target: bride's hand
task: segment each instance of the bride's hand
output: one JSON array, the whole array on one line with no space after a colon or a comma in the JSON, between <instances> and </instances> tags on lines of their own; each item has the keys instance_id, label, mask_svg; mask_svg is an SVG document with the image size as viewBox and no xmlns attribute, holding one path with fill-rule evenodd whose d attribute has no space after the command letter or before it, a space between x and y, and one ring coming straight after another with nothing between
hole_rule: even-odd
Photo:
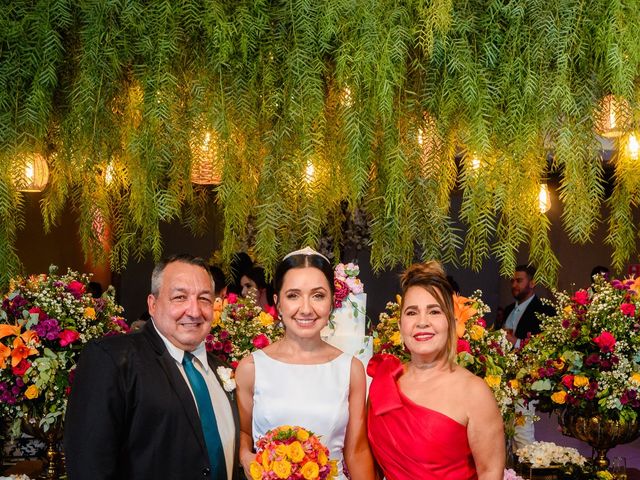
<instances>
[{"instance_id":1,"label":"bride's hand","mask_svg":"<svg viewBox=\"0 0 640 480\"><path fill-rule=\"evenodd\" d=\"M240 461L242 465L245 475L247 479L251 480L250 467L251 463L255 458L255 454L249 451L247 451L240 455Z\"/></svg>"}]
</instances>

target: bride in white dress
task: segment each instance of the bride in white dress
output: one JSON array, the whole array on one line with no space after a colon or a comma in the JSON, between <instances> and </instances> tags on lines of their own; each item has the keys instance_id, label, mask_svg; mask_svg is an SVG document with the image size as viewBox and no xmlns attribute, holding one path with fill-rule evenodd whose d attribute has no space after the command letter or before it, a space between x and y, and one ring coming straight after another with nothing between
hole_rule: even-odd
<instances>
[{"instance_id":1,"label":"bride in white dress","mask_svg":"<svg viewBox=\"0 0 640 480\"><path fill-rule=\"evenodd\" d=\"M325 257L309 248L287 255L277 268L275 276L275 301L285 327L284 338L243 359L236 369L237 395L240 417L240 459L248 479L250 462L255 459L253 444L269 430L282 425L298 425L315 433L330 451L330 459L338 461L339 479L346 479L345 469L352 480L370 480L374 478L374 468L366 434L365 408L366 380L363 366L359 360L338 350L321 339L320 332L327 323L333 306L333 271L329 262Z\"/></svg>"}]
</instances>

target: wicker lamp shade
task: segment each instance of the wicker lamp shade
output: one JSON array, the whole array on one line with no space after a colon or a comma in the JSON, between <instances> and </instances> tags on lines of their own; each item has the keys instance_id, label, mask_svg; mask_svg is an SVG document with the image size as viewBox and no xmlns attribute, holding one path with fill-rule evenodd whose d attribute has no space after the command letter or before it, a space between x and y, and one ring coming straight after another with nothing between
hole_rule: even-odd
<instances>
[{"instance_id":1,"label":"wicker lamp shade","mask_svg":"<svg viewBox=\"0 0 640 480\"><path fill-rule=\"evenodd\" d=\"M42 192L48 183L49 175L49 170L47 162L44 156L38 153L30 153L18 156L16 164L15 183L18 190L25 192Z\"/></svg>"},{"instance_id":2,"label":"wicker lamp shade","mask_svg":"<svg viewBox=\"0 0 640 480\"><path fill-rule=\"evenodd\" d=\"M217 152L218 148L217 135L211 131L205 131L200 135L192 135L192 140L190 145L192 156L191 179L192 183L204 185L217 185L221 184L222 168Z\"/></svg>"},{"instance_id":3,"label":"wicker lamp shade","mask_svg":"<svg viewBox=\"0 0 640 480\"><path fill-rule=\"evenodd\" d=\"M621 136L630 127L631 119L631 112L629 104L625 99L611 95L607 95L602 99L596 119L596 130L601 136L609 138L615 138Z\"/></svg>"}]
</instances>

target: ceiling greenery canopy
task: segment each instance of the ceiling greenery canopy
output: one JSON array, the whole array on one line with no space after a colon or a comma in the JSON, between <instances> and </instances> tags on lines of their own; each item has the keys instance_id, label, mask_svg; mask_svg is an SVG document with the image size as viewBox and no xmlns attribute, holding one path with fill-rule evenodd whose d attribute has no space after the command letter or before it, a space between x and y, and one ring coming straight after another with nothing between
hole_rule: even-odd
<instances>
[{"instance_id":1,"label":"ceiling greenery canopy","mask_svg":"<svg viewBox=\"0 0 640 480\"><path fill-rule=\"evenodd\" d=\"M504 275L514 270L518 251L525 245L542 281L553 284L560 266L550 244L548 216L537 207L540 184L553 174L558 177L564 228L573 242L587 242L600 221L608 222L613 265L620 268L634 255L638 232L632 216L640 198L640 168L626 152L639 119L640 0L465 0L271 0L155 0L13 0L0 6L0 268L4 282L20 265L15 246L17 230L24 224L23 198L14 173L28 155L43 154L51 172L40 204L46 228L55 225L67 203L76 210L84 252L106 252L114 269L122 268L129 259L162 253L161 222L179 220L197 232L204 228L204 204L218 201L224 219L222 257L228 259L248 237L258 261L269 267L286 252L332 234L338 249L345 210L362 209L369 220L372 264L377 268L411 262L416 254L479 268L489 256L497 257ZM617 117L624 122L614 159L613 194L605 199L601 145L595 136L606 96L625 106ZM211 147L209 158L221 181L214 190L191 182L192 165ZM462 206L454 219L450 199L455 188L462 191ZM112 247L104 250L98 224L108 225ZM601 203L609 202L610 218L600 219Z\"/></svg>"}]
</instances>

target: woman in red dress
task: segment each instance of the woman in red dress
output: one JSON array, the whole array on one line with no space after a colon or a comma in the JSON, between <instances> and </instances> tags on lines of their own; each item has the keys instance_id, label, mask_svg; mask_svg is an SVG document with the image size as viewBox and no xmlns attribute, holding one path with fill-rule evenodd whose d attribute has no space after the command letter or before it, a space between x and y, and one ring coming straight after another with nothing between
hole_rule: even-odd
<instances>
[{"instance_id":1,"label":"woman in red dress","mask_svg":"<svg viewBox=\"0 0 640 480\"><path fill-rule=\"evenodd\" d=\"M455 363L457 337L456 333L452 290L438 262L412 265L401 277L402 299L399 327L404 344L411 354L411 360L404 365L393 355L378 355L369 363L368 372L373 378L369 397L368 434L372 451L387 480L503 480L505 459L505 443L502 419L493 394L484 381Z\"/></svg>"}]
</instances>

